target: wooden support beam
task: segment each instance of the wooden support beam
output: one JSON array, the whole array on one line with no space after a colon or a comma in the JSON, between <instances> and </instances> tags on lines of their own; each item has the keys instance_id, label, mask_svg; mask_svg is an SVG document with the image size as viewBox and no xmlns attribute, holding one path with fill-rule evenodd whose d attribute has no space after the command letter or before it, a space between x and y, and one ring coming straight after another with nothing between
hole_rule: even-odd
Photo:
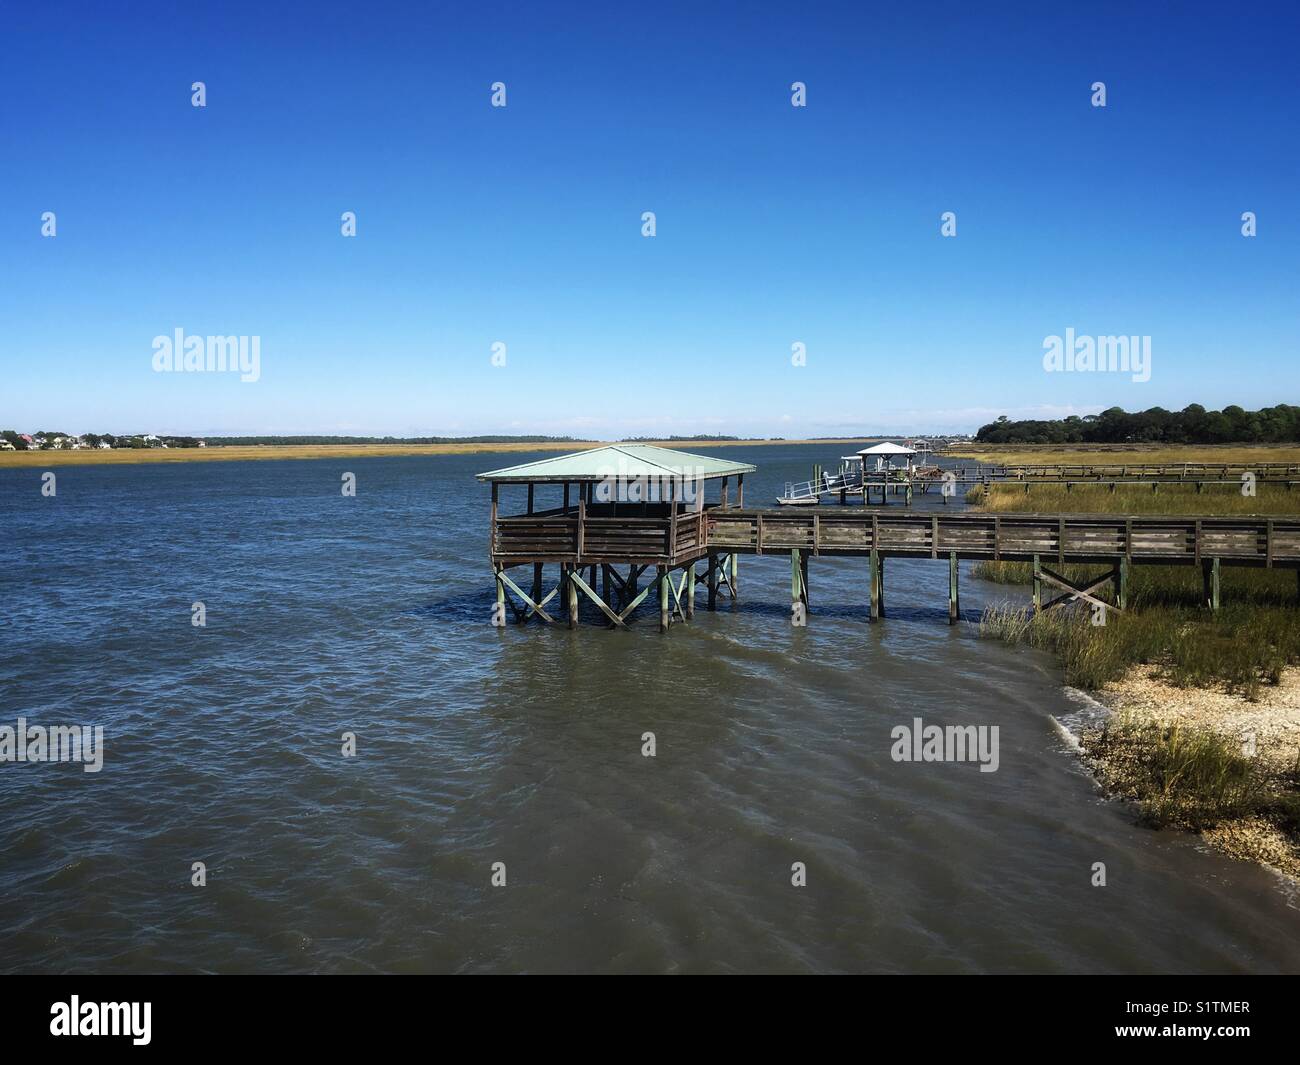
<instances>
[{"instance_id":1,"label":"wooden support beam","mask_svg":"<svg viewBox=\"0 0 1300 1065\"><path fill-rule=\"evenodd\" d=\"M710 552L707 558L708 568L706 572L708 603L708 609L712 611L716 610L716 604L718 588L718 574L719 558L716 553Z\"/></svg>"},{"instance_id":2,"label":"wooden support beam","mask_svg":"<svg viewBox=\"0 0 1300 1065\"><path fill-rule=\"evenodd\" d=\"M869 615L870 619L873 623L880 618L880 556L878 550L874 548L870 551L869 564L870 610Z\"/></svg>"},{"instance_id":3,"label":"wooden support beam","mask_svg":"<svg viewBox=\"0 0 1300 1065\"><path fill-rule=\"evenodd\" d=\"M686 610L686 616L688 620L693 619L695 610L696 572L696 564L694 560L688 564L687 571Z\"/></svg>"},{"instance_id":4,"label":"wooden support beam","mask_svg":"<svg viewBox=\"0 0 1300 1065\"><path fill-rule=\"evenodd\" d=\"M616 627L626 627L622 617L615 613L575 571L571 576L571 585L585 593L601 610ZM572 594L575 604L575 614L576 612L576 590Z\"/></svg>"},{"instance_id":5,"label":"wooden support beam","mask_svg":"<svg viewBox=\"0 0 1300 1065\"><path fill-rule=\"evenodd\" d=\"M561 574L561 584L551 591L545 598L538 601L524 593L509 577L503 566L499 571L499 579L514 592L526 605L528 610L520 620L525 621L529 615L535 613L548 623L555 623L555 619L549 616L543 608L549 600L560 593L563 582L563 566Z\"/></svg>"},{"instance_id":6,"label":"wooden support beam","mask_svg":"<svg viewBox=\"0 0 1300 1065\"><path fill-rule=\"evenodd\" d=\"M1040 555L1034 553L1032 563L1032 575L1033 607L1035 615L1042 611L1042 568Z\"/></svg>"},{"instance_id":7,"label":"wooden support beam","mask_svg":"<svg viewBox=\"0 0 1300 1065\"><path fill-rule=\"evenodd\" d=\"M729 553L730 569L730 574L727 582L731 597L734 599L738 598L738 555L734 552Z\"/></svg>"},{"instance_id":8,"label":"wooden support beam","mask_svg":"<svg viewBox=\"0 0 1300 1065\"><path fill-rule=\"evenodd\" d=\"M1063 589L1065 593L1054 598L1042 607L1043 612L1064 603L1082 599L1108 610L1123 612L1118 606L1107 603L1092 593L1106 584L1114 582L1113 574L1109 572L1080 584L1075 584L1047 567L1041 567L1041 579L1051 585Z\"/></svg>"},{"instance_id":9,"label":"wooden support beam","mask_svg":"<svg viewBox=\"0 0 1300 1065\"><path fill-rule=\"evenodd\" d=\"M958 553L954 551L949 553L949 625L956 625L959 619L959 589L958 585L959 571Z\"/></svg>"},{"instance_id":10,"label":"wooden support beam","mask_svg":"<svg viewBox=\"0 0 1300 1065\"><path fill-rule=\"evenodd\" d=\"M885 573L885 557L882 553L879 558L877 569L878 585L878 599L879 617L883 620L886 616Z\"/></svg>"},{"instance_id":11,"label":"wooden support beam","mask_svg":"<svg viewBox=\"0 0 1300 1065\"><path fill-rule=\"evenodd\" d=\"M502 577L504 571L502 566L495 566L494 571L496 594L496 612L494 616L494 624L498 618L503 623L498 627L504 627L504 610L506 601L505 588Z\"/></svg>"},{"instance_id":12,"label":"wooden support beam","mask_svg":"<svg viewBox=\"0 0 1300 1065\"><path fill-rule=\"evenodd\" d=\"M1128 588L1130 563L1127 557L1120 559L1114 568L1114 597L1116 606L1122 611L1126 610L1128 606Z\"/></svg>"},{"instance_id":13,"label":"wooden support beam","mask_svg":"<svg viewBox=\"0 0 1300 1065\"><path fill-rule=\"evenodd\" d=\"M807 553L794 548L790 554L791 564L791 598L792 602L791 613L796 625L801 624L806 617L808 604L807 587Z\"/></svg>"},{"instance_id":14,"label":"wooden support beam","mask_svg":"<svg viewBox=\"0 0 1300 1065\"><path fill-rule=\"evenodd\" d=\"M647 598L654 587L653 583L648 585L638 593L626 605L619 614L620 619L625 621L640 604Z\"/></svg>"},{"instance_id":15,"label":"wooden support beam","mask_svg":"<svg viewBox=\"0 0 1300 1065\"><path fill-rule=\"evenodd\" d=\"M657 568L657 579L659 588L660 608L660 632L665 633L669 631L670 621L669 601L670 591L670 580L667 567L660 564Z\"/></svg>"},{"instance_id":16,"label":"wooden support beam","mask_svg":"<svg viewBox=\"0 0 1300 1065\"><path fill-rule=\"evenodd\" d=\"M1218 557L1202 561L1203 576L1204 602L1206 607L1214 611L1220 609L1220 561Z\"/></svg>"},{"instance_id":17,"label":"wooden support beam","mask_svg":"<svg viewBox=\"0 0 1300 1065\"><path fill-rule=\"evenodd\" d=\"M567 595L568 605L568 623L570 629L577 629L579 622L578 586L580 582L578 566L568 567Z\"/></svg>"},{"instance_id":18,"label":"wooden support beam","mask_svg":"<svg viewBox=\"0 0 1300 1065\"><path fill-rule=\"evenodd\" d=\"M737 507L744 508L744 474L742 473L737 475Z\"/></svg>"}]
</instances>

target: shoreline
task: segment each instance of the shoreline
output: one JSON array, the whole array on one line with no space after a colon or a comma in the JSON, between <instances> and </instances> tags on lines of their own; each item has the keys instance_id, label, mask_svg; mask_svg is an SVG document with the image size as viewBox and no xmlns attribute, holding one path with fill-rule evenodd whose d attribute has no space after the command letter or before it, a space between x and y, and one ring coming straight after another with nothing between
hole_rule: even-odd
<instances>
[{"instance_id":1,"label":"shoreline","mask_svg":"<svg viewBox=\"0 0 1300 1065\"><path fill-rule=\"evenodd\" d=\"M1105 724L1081 727L1075 737L1079 756L1107 798L1124 801L1140 808L1144 797L1138 763L1143 754L1138 745L1127 740L1124 733L1108 736L1107 728L1119 720L1159 728L1207 729L1236 747L1248 736L1254 739L1253 762L1270 794L1295 793L1294 777L1300 743L1300 668L1286 668L1278 684L1267 686L1255 702L1219 688L1179 688L1159 678L1159 666L1148 664L1135 667L1121 679L1089 694L1109 712ZM1300 883L1300 843L1267 818L1253 813L1242 816L1227 816L1204 827L1177 826L1197 836L1209 846L1236 859L1253 862Z\"/></svg>"},{"instance_id":2,"label":"shoreline","mask_svg":"<svg viewBox=\"0 0 1300 1065\"><path fill-rule=\"evenodd\" d=\"M210 446L202 448L14 451L0 451L0 469L82 465L88 466L152 464L182 462L292 460L421 456L587 450L619 442L585 441L547 441L535 442L404 444L316 444ZM824 444L829 447L863 442L861 437L823 440L720 440L636 441L677 450L693 447L716 447L800 445Z\"/></svg>"}]
</instances>

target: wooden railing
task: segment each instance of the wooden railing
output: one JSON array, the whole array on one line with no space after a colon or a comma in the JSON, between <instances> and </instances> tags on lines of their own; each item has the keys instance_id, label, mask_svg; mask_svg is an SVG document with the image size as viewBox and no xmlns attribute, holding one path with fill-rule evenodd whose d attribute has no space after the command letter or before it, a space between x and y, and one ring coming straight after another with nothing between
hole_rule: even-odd
<instances>
[{"instance_id":1,"label":"wooden railing","mask_svg":"<svg viewBox=\"0 0 1300 1065\"><path fill-rule=\"evenodd\" d=\"M723 508L715 506L704 512L689 510L679 503L674 521L669 504L587 504L532 514L497 517L494 527L491 551L493 561L512 565L524 562L558 562L578 564L609 562L673 565L705 554L706 514Z\"/></svg>"},{"instance_id":2,"label":"wooden railing","mask_svg":"<svg viewBox=\"0 0 1300 1065\"><path fill-rule=\"evenodd\" d=\"M1120 558L1149 563L1192 563L1215 557L1230 564L1300 567L1300 517L1179 517L1135 515L960 514L940 515L837 508L833 513L780 510L736 510L708 514L707 549L751 553L802 551L830 555L866 554L874 550L886 556L941 557L954 552L961 558L1028 562L1036 556L1067 562L1113 562Z\"/></svg>"},{"instance_id":3,"label":"wooden railing","mask_svg":"<svg viewBox=\"0 0 1300 1065\"><path fill-rule=\"evenodd\" d=\"M1283 478L1300 474L1300 464L1272 462L1248 463L1138 463L1008 465L1003 467L1005 478L1021 480L1041 477L1048 478L1068 478L1074 480L1093 478L1130 477L1186 479L1239 477L1246 472L1259 477L1274 477Z\"/></svg>"},{"instance_id":4,"label":"wooden railing","mask_svg":"<svg viewBox=\"0 0 1300 1065\"><path fill-rule=\"evenodd\" d=\"M1059 562L1111 562L1121 559L1147 563L1192 563L1217 558L1226 564L1300 568L1300 517L1192 517L1133 515L1072 515L960 513L942 515L861 508L751 509L712 507L702 512L679 508L674 522L666 504L651 504L643 515L634 504L625 516L605 505L497 518L491 551L493 561L512 566L523 562L614 563L676 566L712 552L787 553L794 549L820 555L859 555L875 551L887 556L939 558L954 553L966 559L1028 561L1037 556Z\"/></svg>"}]
</instances>

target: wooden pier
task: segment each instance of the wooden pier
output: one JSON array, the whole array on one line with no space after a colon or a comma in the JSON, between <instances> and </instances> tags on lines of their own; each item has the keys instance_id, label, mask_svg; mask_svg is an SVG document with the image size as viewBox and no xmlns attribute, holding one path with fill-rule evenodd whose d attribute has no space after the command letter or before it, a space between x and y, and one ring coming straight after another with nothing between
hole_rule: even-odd
<instances>
[{"instance_id":1,"label":"wooden pier","mask_svg":"<svg viewBox=\"0 0 1300 1065\"><path fill-rule=\"evenodd\" d=\"M577 626L579 597L593 601L611 626L622 627L639 607L658 598L661 630L693 616L698 582L705 583L710 609L721 595L738 597L738 558L743 555L790 555L792 610L807 612L809 556L861 557L867 562L871 619L884 616L884 565L887 558L931 559L949 565L949 622L958 620L958 563L962 560L1026 562L1034 566L1035 605L1043 609L1079 599L1120 611L1126 607L1129 568L1134 564L1198 566L1203 572L1206 605L1217 609L1222 566L1300 569L1300 515L1283 517L989 513L924 514L889 508L745 508L742 477L754 467L673 452L662 462L650 453L666 450L641 446L637 469L654 464L661 478L644 499L626 499L625 483L599 492L592 462L563 464L566 457L479 476L493 484L490 555L496 579L498 624L504 624L507 606L521 624L533 617L555 623L546 606L557 597L569 626ZM528 486L527 512L505 516L498 513L498 485L513 482ZM561 506L534 510L534 489L541 483L564 484ZM1103 565L1105 573L1078 584L1066 580L1059 570L1068 565ZM508 571L532 566L531 588L527 591ZM559 582L543 595L545 566L558 566ZM1042 585L1059 588L1063 594L1044 604ZM693 481L672 474L673 466L691 466ZM705 485L719 487L714 502L705 501ZM1111 603L1099 598L1102 585L1114 588ZM546 481L549 476L570 477L571 481Z\"/></svg>"}]
</instances>

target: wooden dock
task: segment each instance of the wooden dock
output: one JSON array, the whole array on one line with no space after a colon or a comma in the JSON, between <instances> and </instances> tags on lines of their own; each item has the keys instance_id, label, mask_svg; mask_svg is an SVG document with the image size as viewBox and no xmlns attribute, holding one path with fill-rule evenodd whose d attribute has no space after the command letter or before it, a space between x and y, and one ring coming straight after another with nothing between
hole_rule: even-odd
<instances>
[{"instance_id":1,"label":"wooden dock","mask_svg":"<svg viewBox=\"0 0 1300 1065\"><path fill-rule=\"evenodd\" d=\"M554 598L570 628L578 625L580 596L593 602L610 625L621 628L653 594L659 601L661 631L694 615L697 582L705 583L710 609L722 594L737 599L741 555L789 555L793 620L803 625L808 606L808 559L815 556L862 557L868 564L871 620L884 617L884 564L888 557L944 561L949 571L949 622L958 621L958 569L961 560L1025 562L1033 566L1034 607L1044 609L1077 600L1120 612L1126 608L1129 570L1133 564L1198 566L1203 573L1205 606L1217 609L1222 566L1294 569L1300 576L1300 517L1124 515L1056 513L919 513L875 506L745 508L742 478L755 467L640 445L619 445L479 475L493 485L489 551L498 591L494 623L504 625L507 608L521 624L533 618L557 624L548 607ZM499 488L506 483L527 487L527 511L511 515L499 514ZM1069 565L1105 567L1100 575L1073 583L1059 572ZM541 485L562 493L559 506L537 510L535 492ZM636 473L635 481L607 475L610 451ZM531 567L531 586L526 590L509 572L519 567ZM546 566L557 567L558 583L544 593ZM1043 586L1054 587L1062 594L1044 603ZM712 503L704 497L709 483L720 489ZM657 483L646 483L647 471L658 471ZM689 482L679 472L687 464L693 472ZM1101 597L1106 586L1114 590L1109 601Z\"/></svg>"}]
</instances>

